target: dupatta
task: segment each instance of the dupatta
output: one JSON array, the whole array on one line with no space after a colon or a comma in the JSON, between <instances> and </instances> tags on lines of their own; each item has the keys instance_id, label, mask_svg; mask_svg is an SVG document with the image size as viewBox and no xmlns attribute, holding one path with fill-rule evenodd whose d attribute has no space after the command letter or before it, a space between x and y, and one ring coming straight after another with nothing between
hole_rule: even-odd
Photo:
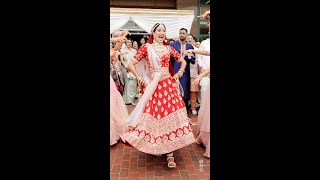
<instances>
[{"instance_id":1,"label":"dupatta","mask_svg":"<svg viewBox=\"0 0 320 180\"><path fill-rule=\"evenodd\" d=\"M147 47L148 57L151 65L154 69L153 73L154 73L153 79L151 80L149 74L150 76L150 70L145 58L137 64L137 71L139 71L140 72L142 77L149 83L146 88L145 87L144 93L136 106L129 116L127 120L126 125L128 127L130 126L135 127L139 124L140 120L140 118L148 101L155 91L161 78L161 74L159 62L161 62L159 57L158 55L152 47L151 44L147 43L146 45Z\"/></svg>"}]
</instances>

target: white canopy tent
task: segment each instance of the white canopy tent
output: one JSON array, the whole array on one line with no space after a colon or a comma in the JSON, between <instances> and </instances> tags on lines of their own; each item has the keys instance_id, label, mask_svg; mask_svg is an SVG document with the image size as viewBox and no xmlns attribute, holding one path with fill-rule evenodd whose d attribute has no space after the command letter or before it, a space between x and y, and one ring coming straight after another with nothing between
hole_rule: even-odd
<instances>
[{"instance_id":1,"label":"white canopy tent","mask_svg":"<svg viewBox=\"0 0 320 180\"><path fill-rule=\"evenodd\" d=\"M193 20L195 16L193 10L179 10L157 9L148 9L126 8L110 8L110 34L111 34L120 29L127 23L130 19L147 32L151 34L151 29L155 23L163 23L166 27L167 31L167 38L171 39L179 36L179 28L186 28L190 32Z\"/></svg>"}]
</instances>

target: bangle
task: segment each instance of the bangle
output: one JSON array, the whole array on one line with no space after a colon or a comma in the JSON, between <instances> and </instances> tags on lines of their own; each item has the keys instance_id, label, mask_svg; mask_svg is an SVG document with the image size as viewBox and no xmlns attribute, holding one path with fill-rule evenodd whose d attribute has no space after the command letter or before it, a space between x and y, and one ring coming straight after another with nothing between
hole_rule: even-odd
<instances>
[{"instance_id":1,"label":"bangle","mask_svg":"<svg viewBox=\"0 0 320 180\"><path fill-rule=\"evenodd\" d=\"M180 71L179 70L176 74L180 79L183 75L184 74Z\"/></svg>"},{"instance_id":2,"label":"bangle","mask_svg":"<svg viewBox=\"0 0 320 180\"><path fill-rule=\"evenodd\" d=\"M185 71L180 69L177 74L181 75L179 76L182 77L184 73L184 72Z\"/></svg>"},{"instance_id":3,"label":"bangle","mask_svg":"<svg viewBox=\"0 0 320 180\"><path fill-rule=\"evenodd\" d=\"M183 74L185 71L186 70L180 69L179 69L178 72L181 71L182 71Z\"/></svg>"},{"instance_id":4,"label":"bangle","mask_svg":"<svg viewBox=\"0 0 320 180\"><path fill-rule=\"evenodd\" d=\"M140 76L142 75L138 75L136 78L137 78L139 84L144 84L144 79Z\"/></svg>"}]
</instances>

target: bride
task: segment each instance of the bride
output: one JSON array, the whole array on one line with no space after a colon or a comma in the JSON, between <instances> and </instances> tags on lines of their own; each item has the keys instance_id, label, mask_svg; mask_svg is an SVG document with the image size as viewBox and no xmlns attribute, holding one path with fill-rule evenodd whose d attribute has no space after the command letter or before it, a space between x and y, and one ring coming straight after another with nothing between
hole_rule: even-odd
<instances>
[{"instance_id":1,"label":"bride","mask_svg":"<svg viewBox=\"0 0 320 180\"><path fill-rule=\"evenodd\" d=\"M182 148L195 142L195 140L189 121L185 104L179 91L177 84L178 79L181 78L185 70L186 62L175 49L165 43L166 33L166 28L164 24L156 23L151 31L149 43L142 45L135 56L131 60L127 68L136 76L138 83L142 85L143 90L143 94L137 105L129 117L126 123L127 131L123 136L126 141L138 150L149 154L158 155L166 154L169 168L177 167L174 161L173 151ZM169 69L170 57L172 57L181 63L181 67L177 73L171 76ZM137 63L143 63L142 68L138 72L135 67Z\"/></svg>"}]
</instances>

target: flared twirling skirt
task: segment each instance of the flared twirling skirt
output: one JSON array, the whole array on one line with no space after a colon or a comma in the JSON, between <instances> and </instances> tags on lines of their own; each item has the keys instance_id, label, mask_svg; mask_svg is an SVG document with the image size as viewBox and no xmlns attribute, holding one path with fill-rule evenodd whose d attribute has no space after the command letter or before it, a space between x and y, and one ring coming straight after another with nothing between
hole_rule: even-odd
<instances>
[{"instance_id":1,"label":"flared twirling skirt","mask_svg":"<svg viewBox=\"0 0 320 180\"><path fill-rule=\"evenodd\" d=\"M159 81L157 88L145 107L142 115L141 115L139 123L135 129L131 131L129 131L123 136L126 141L139 151L154 155L161 154L166 154L186 146L195 142L195 139L188 121L189 119L185 105L174 79L171 77Z\"/></svg>"}]
</instances>

